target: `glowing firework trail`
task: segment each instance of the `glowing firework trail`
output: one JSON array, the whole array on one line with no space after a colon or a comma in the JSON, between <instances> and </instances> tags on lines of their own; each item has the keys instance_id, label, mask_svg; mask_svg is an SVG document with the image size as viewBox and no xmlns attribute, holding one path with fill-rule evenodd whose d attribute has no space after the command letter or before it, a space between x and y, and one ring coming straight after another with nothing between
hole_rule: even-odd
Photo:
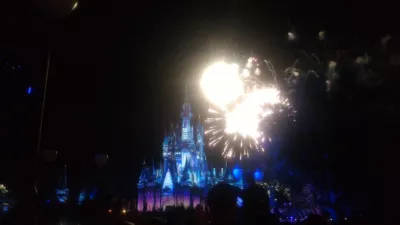
<instances>
[{"instance_id":1,"label":"glowing firework trail","mask_svg":"<svg viewBox=\"0 0 400 225\"><path fill-rule=\"evenodd\" d=\"M264 151L262 144L265 139L262 126L267 122L266 118L271 117L272 114L282 111L281 107L285 107L289 106L287 99L282 98L279 91L276 87L263 84L258 77L262 74L258 64L254 58L250 58L247 62L245 68L239 68L237 64L218 63L211 66L205 70L200 83L202 89L206 97L213 105L209 110L209 117L205 120L209 126L205 133L210 137L209 146L216 147L223 143L222 151L222 155L227 158L235 157L238 151L240 160L244 156L249 156L249 150L256 150ZM272 139L268 138L269 142Z\"/></svg>"}]
</instances>

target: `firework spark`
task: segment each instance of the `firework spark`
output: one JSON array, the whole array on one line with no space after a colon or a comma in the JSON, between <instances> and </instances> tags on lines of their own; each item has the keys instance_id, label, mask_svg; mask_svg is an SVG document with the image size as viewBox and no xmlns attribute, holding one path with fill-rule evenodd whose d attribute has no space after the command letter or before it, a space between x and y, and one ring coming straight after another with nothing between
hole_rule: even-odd
<instances>
[{"instance_id":1,"label":"firework spark","mask_svg":"<svg viewBox=\"0 0 400 225\"><path fill-rule=\"evenodd\" d=\"M276 86L263 84L260 80L261 71L256 59L250 58L242 69L237 64L218 63L213 65L206 70L203 75L200 83L203 91L207 99L213 104L208 111L209 115L206 122L209 126L205 133L210 138L209 145L212 147L222 146L222 154L225 158L229 158L239 156L240 160L245 156L250 156L250 150L264 151L263 144L265 140L271 141L271 138L266 136L263 130L265 123L271 122L266 118L271 118L273 114L282 112L282 107L289 107L288 99L282 97L280 92ZM238 71L242 71L241 75Z\"/></svg>"}]
</instances>

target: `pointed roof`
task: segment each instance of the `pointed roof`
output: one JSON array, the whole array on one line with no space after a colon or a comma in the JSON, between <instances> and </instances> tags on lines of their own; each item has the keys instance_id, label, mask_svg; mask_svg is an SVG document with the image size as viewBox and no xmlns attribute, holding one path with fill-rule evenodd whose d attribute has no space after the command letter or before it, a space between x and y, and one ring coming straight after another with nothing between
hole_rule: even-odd
<instances>
[{"instance_id":1,"label":"pointed roof","mask_svg":"<svg viewBox=\"0 0 400 225\"><path fill-rule=\"evenodd\" d=\"M155 168L154 157L152 159L152 166L153 174L155 174L156 170Z\"/></svg>"},{"instance_id":2,"label":"pointed roof","mask_svg":"<svg viewBox=\"0 0 400 225\"><path fill-rule=\"evenodd\" d=\"M174 188L172 175L169 169L170 168L168 168L165 174L165 176L163 182L162 189L168 188L172 191Z\"/></svg>"},{"instance_id":3,"label":"pointed roof","mask_svg":"<svg viewBox=\"0 0 400 225\"><path fill-rule=\"evenodd\" d=\"M185 94L183 106L182 107L182 111L183 109L181 116L184 116L182 115L188 116L189 114L190 118L192 114L191 110L191 106L189 102L189 93L188 88L186 83L185 88Z\"/></svg>"},{"instance_id":4,"label":"pointed roof","mask_svg":"<svg viewBox=\"0 0 400 225\"><path fill-rule=\"evenodd\" d=\"M147 181L147 172L146 174L147 169L146 167L145 160L143 160L143 162L140 176L139 177L139 183L138 181L139 185L141 183L143 183Z\"/></svg>"},{"instance_id":5,"label":"pointed roof","mask_svg":"<svg viewBox=\"0 0 400 225\"><path fill-rule=\"evenodd\" d=\"M67 165L64 165L64 169L63 173L60 177L60 183L59 186L60 184L62 188L66 188L68 187L67 184Z\"/></svg>"},{"instance_id":6,"label":"pointed roof","mask_svg":"<svg viewBox=\"0 0 400 225\"><path fill-rule=\"evenodd\" d=\"M201 117L199 113L198 118L198 122L197 129L202 129L203 127L201 120Z\"/></svg>"},{"instance_id":7,"label":"pointed roof","mask_svg":"<svg viewBox=\"0 0 400 225\"><path fill-rule=\"evenodd\" d=\"M188 88L187 82L185 85L185 91L184 96L185 94L184 99L184 103L189 103L189 99Z\"/></svg>"},{"instance_id":8,"label":"pointed roof","mask_svg":"<svg viewBox=\"0 0 400 225\"><path fill-rule=\"evenodd\" d=\"M166 135L164 138L163 145L168 145L169 143L169 136Z\"/></svg>"},{"instance_id":9,"label":"pointed roof","mask_svg":"<svg viewBox=\"0 0 400 225\"><path fill-rule=\"evenodd\" d=\"M186 171L189 170L191 167L192 166L188 163L190 163L189 157L190 156L186 155L185 163L185 167L183 169L184 172L188 172Z\"/></svg>"}]
</instances>

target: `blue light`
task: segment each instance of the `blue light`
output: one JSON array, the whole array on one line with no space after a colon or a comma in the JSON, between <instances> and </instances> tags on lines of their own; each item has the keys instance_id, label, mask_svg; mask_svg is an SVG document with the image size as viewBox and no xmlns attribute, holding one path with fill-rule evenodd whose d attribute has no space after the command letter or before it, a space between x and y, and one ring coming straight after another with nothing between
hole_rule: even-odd
<instances>
[{"instance_id":1,"label":"blue light","mask_svg":"<svg viewBox=\"0 0 400 225\"><path fill-rule=\"evenodd\" d=\"M69 190L66 188L64 189L57 189L56 192L57 198L60 203L65 203L68 197Z\"/></svg>"},{"instance_id":2,"label":"blue light","mask_svg":"<svg viewBox=\"0 0 400 225\"><path fill-rule=\"evenodd\" d=\"M27 94L30 95L31 95L32 91L32 87L30 85L27 89Z\"/></svg>"},{"instance_id":3,"label":"blue light","mask_svg":"<svg viewBox=\"0 0 400 225\"><path fill-rule=\"evenodd\" d=\"M81 205L85 199L85 195L84 192L81 192L79 195L78 200L78 204Z\"/></svg>"},{"instance_id":4,"label":"blue light","mask_svg":"<svg viewBox=\"0 0 400 225\"><path fill-rule=\"evenodd\" d=\"M46 200L46 203L50 203L52 201L50 200Z\"/></svg>"},{"instance_id":5,"label":"blue light","mask_svg":"<svg viewBox=\"0 0 400 225\"><path fill-rule=\"evenodd\" d=\"M242 169L238 168L234 168L236 169L233 169L233 175L235 179L240 180L242 179Z\"/></svg>"},{"instance_id":6,"label":"blue light","mask_svg":"<svg viewBox=\"0 0 400 225\"><path fill-rule=\"evenodd\" d=\"M237 197L237 205L238 207L242 207L243 205L243 200L239 197Z\"/></svg>"},{"instance_id":7,"label":"blue light","mask_svg":"<svg viewBox=\"0 0 400 225\"><path fill-rule=\"evenodd\" d=\"M260 182L262 181L264 177L264 173L262 172L258 169L254 172L254 179L256 182Z\"/></svg>"}]
</instances>

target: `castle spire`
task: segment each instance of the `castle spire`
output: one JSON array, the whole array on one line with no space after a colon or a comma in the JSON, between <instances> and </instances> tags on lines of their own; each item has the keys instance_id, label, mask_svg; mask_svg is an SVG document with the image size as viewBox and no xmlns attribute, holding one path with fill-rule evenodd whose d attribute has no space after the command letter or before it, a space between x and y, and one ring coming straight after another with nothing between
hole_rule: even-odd
<instances>
[{"instance_id":1,"label":"castle spire","mask_svg":"<svg viewBox=\"0 0 400 225\"><path fill-rule=\"evenodd\" d=\"M191 106L189 102L188 95L188 91L187 86L186 84L185 91L185 99L184 103L182 107L182 111L181 115L182 121L182 130L181 135L182 133L182 141L190 141L188 140L192 139L192 132L191 119L192 115Z\"/></svg>"},{"instance_id":2,"label":"castle spire","mask_svg":"<svg viewBox=\"0 0 400 225\"><path fill-rule=\"evenodd\" d=\"M155 166L154 159L154 155L152 158L152 172L154 177L156 177L156 171L157 173Z\"/></svg>"},{"instance_id":3,"label":"castle spire","mask_svg":"<svg viewBox=\"0 0 400 225\"><path fill-rule=\"evenodd\" d=\"M185 90L184 103L189 103L189 99L188 88L187 82L185 85Z\"/></svg>"},{"instance_id":4,"label":"castle spire","mask_svg":"<svg viewBox=\"0 0 400 225\"><path fill-rule=\"evenodd\" d=\"M67 186L67 165L64 165L64 183L66 189Z\"/></svg>"}]
</instances>

